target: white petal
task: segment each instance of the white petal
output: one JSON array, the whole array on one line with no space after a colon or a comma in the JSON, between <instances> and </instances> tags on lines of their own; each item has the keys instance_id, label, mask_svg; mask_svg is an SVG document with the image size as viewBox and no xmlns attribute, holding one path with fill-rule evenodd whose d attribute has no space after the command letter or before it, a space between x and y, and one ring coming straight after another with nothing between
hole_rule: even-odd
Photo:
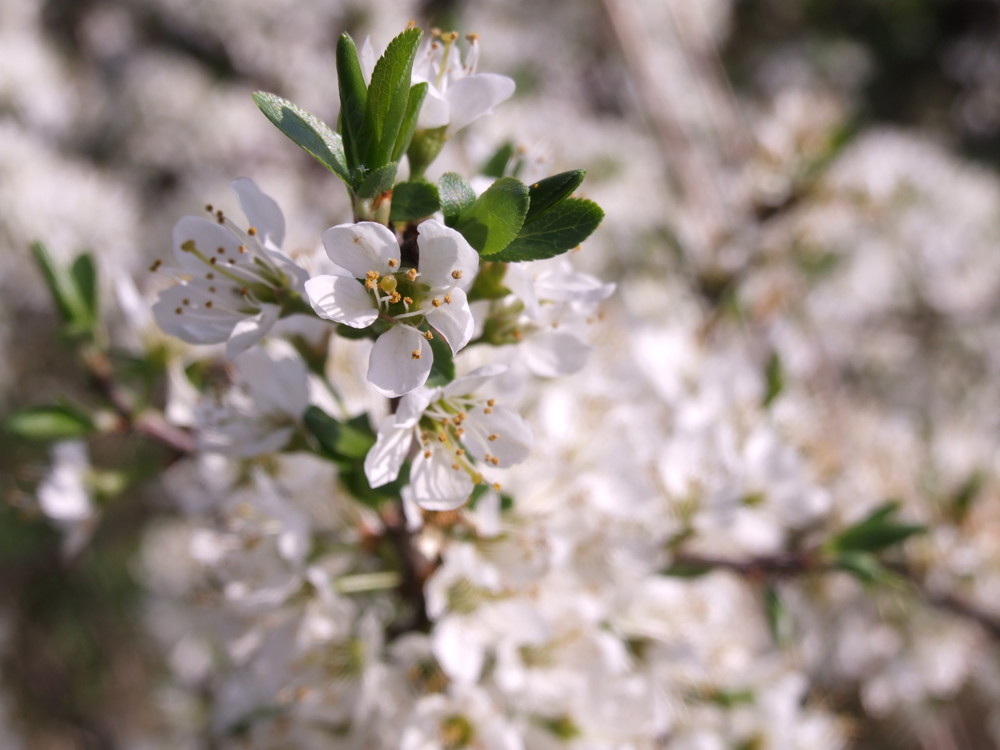
<instances>
[{"instance_id":1,"label":"white petal","mask_svg":"<svg viewBox=\"0 0 1000 750\"><path fill-rule=\"evenodd\" d=\"M471 338L475 327L470 307L464 291L460 289L455 289L450 292L452 303L443 303L438 307L429 307L424 311L426 320L446 341L455 354L467 345Z\"/></svg>"},{"instance_id":2,"label":"white petal","mask_svg":"<svg viewBox=\"0 0 1000 750\"><path fill-rule=\"evenodd\" d=\"M184 284L178 284L160 292L157 302L153 304L152 312L157 323L164 332L189 343L198 344L211 344L224 342L229 338L238 319L234 314L223 311L211 312L201 309L197 317L185 312L184 299L188 297L191 287Z\"/></svg>"},{"instance_id":3,"label":"white petal","mask_svg":"<svg viewBox=\"0 0 1000 750\"><path fill-rule=\"evenodd\" d=\"M395 424L400 427L415 425L431 402L437 400L440 393L440 389L419 388L406 394L401 398L394 415Z\"/></svg>"},{"instance_id":4,"label":"white petal","mask_svg":"<svg viewBox=\"0 0 1000 750\"><path fill-rule=\"evenodd\" d=\"M210 257L217 255L218 248L223 248L227 257L240 257L239 240L231 231L216 222L197 216L184 216L174 226L172 235L174 256L180 267L200 277L208 270L204 261L198 259L194 254L183 249L191 241L203 255Z\"/></svg>"},{"instance_id":5,"label":"white petal","mask_svg":"<svg viewBox=\"0 0 1000 750\"><path fill-rule=\"evenodd\" d=\"M285 234L285 223L283 215L276 201L261 190L254 181L248 178L240 178L229 183L239 198L241 207L251 226L257 230L257 235L265 245L269 245L273 249L281 248Z\"/></svg>"},{"instance_id":6,"label":"white petal","mask_svg":"<svg viewBox=\"0 0 1000 750\"><path fill-rule=\"evenodd\" d=\"M535 374L544 377L554 377L571 374L582 369L592 348L575 335L564 332L542 330L528 337L520 345L520 350L526 366Z\"/></svg>"},{"instance_id":7,"label":"white petal","mask_svg":"<svg viewBox=\"0 0 1000 750\"><path fill-rule=\"evenodd\" d=\"M369 327L378 317L378 312L374 300L371 295L357 279L345 276L321 275L305 281L305 292L314 310L321 317L359 329Z\"/></svg>"},{"instance_id":8,"label":"white petal","mask_svg":"<svg viewBox=\"0 0 1000 750\"><path fill-rule=\"evenodd\" d=\"M443 95L428 81L429 85L426 96L422 105L418 121L418 129L430 129L442 127L448 124L450 115L450 105L448 99ZM414 76L413 83L419 83L418 77Z\"/></svg>"},{"instance_id":9,"label":"white petal","mask_svg":"<svg viewBox=\"0 0 1000 750\"><path fill-rule=\"evenodd\" d=\"M509 264L504 275L503 283L510 291L522 301L525 306L525 312L533 319L537 319L540 315L540 308L535 289L535 284L522 264Z\"/></svg>"},{"instance_id":10,"label":"white petal","mask_svg":"<svg viewBox=\"0 0 1000 750\"><path fill-rule=\"evenodd\" d=\"M457 132L475 120L491 111L493 107L511 97L515 89L515 83L511 78L497 74L481 73L451 82L445 95L450 105L450 120L448 128L449 135Z\"/></svg>"},{"instance_id":11,"label":"white petal","mask_svg":"<svg viewBox=\"0 0 1000 750\"><path fill-rule=\"evenodd\" d=\"M364 279L368 271L376 271L380 274L386 274L399 269L400 251L395 235L384 225L374 222L361 222L356 224L342 224L327 229L323 234L323 242L328 256L336 265L344 269L356 278Z\"/></svg>"},{"instance_id":12,"label":"white petal","mask_svg":"<svg viewBox=\"0 0 1000 750\"><path fill-rule=\"evenodd\" d=\"M530 453L533 445L533 435L529 426L515 410L504 406L494 406L488 414L481 409L473 409L469 411L467 430L463 440L470 454L481 460L487 453L499 460L497 466L506 467L519 463L526 459ZM496 436L490 441L490 436Z\"/></svg>"},{"instance_id":13,"label":"white petal","mask_svg":"<svg viewBox=\"0 0 1000 750\"><path fill-rule=\"evenodd\" d=\"M434 289L450 289L454 287L466 289L474 282L479 263L479 255L459 232L447 227L437 220L427 220L420 224L418 240L420 280Z\"/></svg>"},{"instance_id":14,"label":"white petal","mask_svg":"<svg viewBox=\"0 0 1000 750\"><path fill-rule=\"evenodd\" d=\"M253 348L240 355L234 362L240 380L245 382L254 398L255 404L261 412L271 414L284 414L298 421L309 405L309 376L306 364L292 345L281 339L271 339L262 346Z\"/></svg>"},{"instance_id":15,"label":"white petal","mask_svg":"<svg viewBox=\"0 0 1000 750\"><path fill-rule=\"evenodd\" d=\"M413 427L400 427L395 424L395 415L388 415L379 424L377 441L367 454L364 463L365 474L371 487L380 487L396 479L413 441Z\"/></svg>"},{"instance_id":16,"label":"white petal","mask_svg":"<svg viewBox=\"0 0 1000 750\"><path fill-rule=\"evenodd\" d=\"M260 341L268 333L280 316L280 308L275 305L263 305L257 315L240 320L233 328L226 346L227 357L233 359L241 353Z\"/></svg>"},{"instance_id":17,"label":"white petal","mask_svg":"<svg viewBox=\"0 0 1000 750\"><path fill-rule=\"evenodd\" d=\"M465 504L472 492L474 485L468 473L461 468L453 468L454 458L442 449L438 448L431 451L431 457L427 458L424 452L419 452L413 462L410 477L410 486L414 499L420 506L430 510L452 510Z\"/></svg>"},{"instance_id":18,"label":"white petal","mask_svg":"<svg viewBox=\"0 0 1000 750\"><path fill-rule=\"evenodd\" d=\"M381 394L391 398L401 396L423 385L426 381L433 363L433 355L429 344L420 332L408 325L396 325L377 339L371 351L367 378ZM413 356L415 351L420 356Z\"/></svg>"},{"instance_id":19,"label":"white petal","mask_svg":"<svg viewBox=\"0 0 1000 750\"><path fill-rule=\"evenodd\" d=\"M476 683L483 668L485 650L484 639L485 635L480 629L471 625L465 617L446 616L435 627L432 636L432 648L434 655L447 675L458 682L466 684Z\"/></svg>"},{"instance_id":20,"label":"white petal","mask_svg":"<svg viewBox=\"0 0 1000 750\"><path fill-rule=\"evenodd\" d=\"M443 388L443 397L448 398L456 396L468 396L477 392L486 382L508 370L507 365L494 363L477 368L467 375L457 378Z\"/></svg>"}]
</instances>

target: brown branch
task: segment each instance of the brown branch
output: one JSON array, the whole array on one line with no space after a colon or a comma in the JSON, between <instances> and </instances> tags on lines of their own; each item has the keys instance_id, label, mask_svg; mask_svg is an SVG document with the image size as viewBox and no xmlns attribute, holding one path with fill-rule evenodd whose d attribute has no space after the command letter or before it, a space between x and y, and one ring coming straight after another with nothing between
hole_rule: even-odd
<instances>
[{"instance_id":1,"label":"brown branch","mask_svg":"<svg viewBox=\"0 0 1000 750\"><path fill-rule=\"evenodd\" d=\"M695 569L717 569L728 570L753 582L793 578L840 569L814 551L783 553L771 556L762 556L743 559L702 556L683 553L676 555L673 560L674 565ZM991 637L1000 643L1000 618L982 610L972 603L953 593L933 591L912 568L905 564L882 562L885 567L900 578L916 592L923 601L931 607L971 621L978 625Z\"/></svg>"}]
</instances>

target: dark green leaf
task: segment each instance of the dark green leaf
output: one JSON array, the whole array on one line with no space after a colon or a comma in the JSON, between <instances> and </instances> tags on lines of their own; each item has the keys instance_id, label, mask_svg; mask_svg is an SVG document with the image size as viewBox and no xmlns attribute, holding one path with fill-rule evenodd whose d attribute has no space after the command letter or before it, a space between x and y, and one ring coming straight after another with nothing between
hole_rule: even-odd
<instances>
[{"instance_id":1,"label":"dark green leaf","mask_svg":"<svg viewBox=\"0 0 1000 750\"><path fill-rule=\"evenodd\" d=\"M391 189L397 172L398 164L394 162L383 166L367 174L356 190L357 195L363 198L371 198L382 194Z\"/></svg>"},{"instance_id":2,"label":"dark green leaf","mask_svg":"<svg viewBox=\"0 0 1000 750\"><path fill-rule=\"evenodd\" d=\"M363 171L371 166L365 163L374 134L370 132L368 121L368 92L354 42L348 34L344 33L339 38L336 51L336 64L341 106L340 121L346 160L353 182L357 171Z\"/></svg>"},{"instance_id":3,"label":"dark green leaf","mask_svg":"<svg viewBox=\"0 0 1000 750\"><path fill-rule=\"evenodd\" d=\"M768 407L781 392L784 385L783 371L780 358L777 352L772 352L765 367L766 390L763 401L764 407Z\"/></svg>"},{"instance_id":4,"label":"dark green leaf","mask_svg":"<svg viewBox=\"0 0 1000 750\"><path fill-rule=\"evenodd\" d=\"M375 444L375 436L371 428L366 415L362 414L345 422L340 422L315 406L310 406L305 413L303 419L306 428L316 439L324 453L328 458L358 461L363 460L368 451Z\"/></svg>"},{"instance_id":5,"label":"dark green leaf","mask_svg":"<svg viewBox=\"0 0 1000 750\"><path fill-rule=\"evenodd\" d=\"M413 60L422 32L416 27L406 30L393 39L375 65L368 91L368 126L372 134L367 167L376 168L391 162L401 125L406 115L411 86L411 77Z\"/></svg>"},{"instance_id":6,"label":"dark green leaf","mask_svg":"<svg viewBox=\"0 0 1000 750\"><path fill-rule=\"evenodd\" d=\"M95 426L89 415L77 408L67 405L46 405L26 408L15 412L8 416L5 422L5 428L7 432L19 438L44 441L59 440L82 437L95 431Z\"/></svg>"},{"instance_id":7,"label":"dark green leaf","mask_svg":"<svg viewBox=\"0 0 1000 750\"><path fill-rule=\"evenodd\" d=\"M455 369L453 353L443 336L436 335L429 341L433 354L433 364L426 385L430 387L437 387L445 385L455 380Z\"/></svg>"},{"instance_id":8,"label":"dark green leaf","mask_svg":"<svg viewBox=\"0 0 1000 750\"><path fill-rule=\"evenodd\" d=\"M873 555L862 552L846 551L837 555L834 560L834 566L850 574L863 584L868 585L878 583L888 583L894 580L892 575Z\"/></svg>"},{"instance_id":9,"label":"dark green leaf","mask_svg":"<svg viewBox=\"0 0 1000 750\"><path fill-rule=\"evenodd\" d=\"M780 645L787 643L790 637L790 616L777 591L773 586L768 585L763 589L764 608L770 633L775 644Z\"/></svg>"},{"instance_id":10,"label":"dark green leaf","mask_svg":"<svg viewBox=\"0 0 1000 750\"><path fill-rule=\"evenodd\" d=\"M680 561L674 563L662 572L662 575L673 577L686 578L692 578L699 577L708 573L712 570L710 564L688 561Z\"/></svg>"},{"instance_id":11,"label":"dark green leaf","mask_svg":"<svg viewBox=\"0 0 1000 750\"><path fill-rule=\"evenodd\" d=\"M98 289L97 274L93 256L88 253L83 253L76 258L70 269L71 274L80 299L84 305L91 321L96 321L98 317Z\"/></svg>"},{"instance_id":12,"label":"dark green leaf","mask_svg":"<svg viewBox=\"0 0 1000 750\"><path fill-rule=\"evenodd\" d=\"M955 494L951 504L954 517L960 522L965 518L973 502L979 494L985 480L984 473L980 470L976 470L969 477L960 487Z\"/></svg>"},{"instance_id":13,"label":"dark green leaf","mask_svg":"<svg viewBox=\"0 0 1000 750\"><path fill-rule=\"evenodd\" d=\"M396 142L392 151L391 160L398 162L410 146L415 132L421 107L425 98L429 85L426 81L411 86L405 112L397 135Z\"/></svg>"},{"instance_id":14,"label":"dark green leaf","mask_svg":"<svg viewBox=\"0 0 1000 750\"><path fill-rule=\"evenodd\" d=\"M537 260L557 256L579 245L597 228L604 216L603 210L590 200L570 198L563 200L525 224L515 239L501 251L490 258L495 261L512 262Z\"/></svg>"},{"instance_id":15,"label":"dark green leaf","mask_svg":"<svg viewBox=\"0 0 1000 750\"><path fill-rule=\"evenodd\" d=\"M467 210L475 203L476 197L473 189L459 174L452 172L448 172L441 176L438 184L442 211L447 226L454 227L460 215Z\"/></svg>"},{"instance_id":16,"label":"dark green leaf","mask_svg":"<svg viewBox=\"0 0 1000 750\"><path fill-rule=\"evenodd\" d=\"M525 224L530 223L535 217L571 195L582 182L586 174L586 170L575 170L555 175L544 179L531 185L529 189L530 201L529 209L525 219Z\"/></svg>"},{"instance_id":17,"label":"dark green leaf","mask_svg":"<svg viewBox=\"0 0 1000 750\"><path fill-rule=\"evenodd\" d=\"M521 229L528 209L529 195L528 187L515 178L505 177L497 180L466 210L462 212L455 227L483 257L494 256L508 246Z\"/></svg>"},{"instance_id":18,"label":"dark green leaf","mask_svg":"<svg viewBox=\"0 0 1000 750\"><path fill-rule=\"evenodd\" d=\"M265 92L254 92L253 97L254 101L267 118L294 142L344 181L350 183L350 175L341 137L325 123L315 116L294 104L273 94Z\"/></svg>"},{"instance_id":19,"label":"dark green leaf","mask_svg":"<svg viewBox=\"0 0 1000 750\"><path fill-rule=\"evenodd\" d=\"M829 548L836 552L876 552L901 542L913 535L925 532L926 528L920 525L901 524L894 521L892 517L898 509L898 503L890 502L879 507L863 520L843 531L830 541Z\"/></svg>"},{"instance_id":20,"label":"dark green leaf","mask_svg":"<svg viewBox=\"0 0 1000 750\"><path fill-rule=\"evenodd\" d=\"M390 220L394 222L416 221L430 215L440 208L440 199L437 188L433 183L419 182L404 182L396 185L393 189L392 201L390 213Z\"/></svg>"},{"instance_id":21,"label":"dark green leaf","mask_svg":"<svg viewBox=\"0 0 1000 750\"><path fill-rule=\"evenodd\" d=\"M487 160L479 170L481 174L490 177L499 178L507 175L507 170L510 162L516 152L516 147L512 141L507 141Z\"/></svg>"}]
</instances>

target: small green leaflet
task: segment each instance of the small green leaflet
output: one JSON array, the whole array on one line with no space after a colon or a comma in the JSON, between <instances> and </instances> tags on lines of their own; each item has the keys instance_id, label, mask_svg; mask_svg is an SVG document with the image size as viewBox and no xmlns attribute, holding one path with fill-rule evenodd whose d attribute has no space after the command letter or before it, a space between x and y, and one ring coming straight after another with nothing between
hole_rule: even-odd
<instances>
[{"instance_id":1,"label":"small green leaflet","mask_svg":"<svg viewBox=\"0 0 1000 750\"><path fill-rule=\"evenodd\" d=\"M442 212L443 212L446 226L454 227L462 213L469 209L476 200L475 192L469 184L459 175L453 172L443 174L439 181L439 193Z\"/></svg>"},{"instance_id":2,"label":"small green leaflet","mask_svg":"<svg viewBox=\"0 0 1000 750\"><path fill-rule=\"evenodd\" d=\"M394 222L401 222L416 221L432 214L441 207L441 201L437 187L431 183L423 182L403 182L396 185L393 189L392 201L390 213L390 220Z\"/></svg>"},{"instance_id":3,"label":"small green leaflet","mask_svg":"<svg viewBox=\"0 0 1000 750\"><path fill-rule=\"evenodd\" d=\"M454 228L459 231L482 256L494 256L510 244L518 234L522 227L529 203L529 189L516 178L505 177L497 180L469 207L461 213Z\"/></svg>"},{"instance_id":4,"label":"small green leaflet","mask_svg":"<svg viewBox=\"0 0 1000 750\"><path fill-rule=\"evenodd\" d=\"M294 142L344 181L350 183L350 177L341 137L320 119L289 101L271 93L258 91L252 95L255 102L266 117Z\"/></svg>"},{"instance_id":5,"label":"small green leaflet","mask_svg":"<svg viewBox=\"0 0 1000 750\"><path fill-rule=\"evenodd\" d=\"M604 211L594 202L584 199L569 198L563 200L537 215L531 221L526 221L514 240L489 259L496 261L511 262L538 260L557 256L579 245L592 234L604 217Z\"/></svg>"}]
</instances>

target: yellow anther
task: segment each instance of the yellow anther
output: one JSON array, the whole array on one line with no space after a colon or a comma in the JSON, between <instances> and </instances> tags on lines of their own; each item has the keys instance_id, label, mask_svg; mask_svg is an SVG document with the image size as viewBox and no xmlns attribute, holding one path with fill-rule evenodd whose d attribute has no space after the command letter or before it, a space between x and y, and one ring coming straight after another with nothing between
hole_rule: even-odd
<instances>
[{"instance_id":1,"label":"yellow anther","mask_svg":"<svg viewBox=\"0 0 1000 750\"><path fill-rule=\"evenodd\" d=\"M422 355L420 349L416 349L411 351L411 358L415 360L416 360L420 359Z\"/></svg>"},{"instance_id":2,"label":"yellow anther","mask_svg":"<svg viewBox=\"0 0 1000 750\"><path fill-rule=\"evenodd\" d=\"M205 206L205 210L211 214L214 210L214 206L211 204L206 204Z\"/></svg>"},{"instance_id":3,"label":"yellow anther","mask_svg":"<svg viewBox=\"0 0 1000 750\"><path fill-rule=\"evenodd\" d=\"M442 433L437 435L439 436L437 437L438 441L442 443L446 442L447 438L448 437L444 434Z\"/></svg>"},{"instance_id":4,"label":"yellow anther","mask_svg":"<svg viewBox=\"0 0 1000 750\"><path fill-rule=\"evenodd\" d=\"M177 307L175 310L175 314L179 315L182 314L182 309L181 307Z\"/></svg>"},{"instance_id":5,"label":"yellow anther","mask_svg":"<svg viewBox=\"0 0 1000 750\"><path fill-rule=\"evenodd\" d=\"M450 293L445 295L443 299L446 304L451 304L452 300Z\"/></svg>"},{"instance_id":6,"label":"yellow anther","mask_svg":"<svg viewBox=\"0 0 1000 750\"><path fill-rule=\"evenodd\" d=\"M465 452L464 449L458 448L460 449L456 449L455 454L455 455L459 457L463 456Z\"/></svg>"},{"instance_id":7,"label":"yellow anther","mask_svg":"<svg viewBox=\"0 0 1000 750\"><path fill-rule=\"evenodd\" d=\"M401 298L401 297L398 292L393 291L390 297L390 303L394 304L400 302Z\"/></svg>"},{"instance_id":8,"label":"yellow anther","mask_svg":"<svg viewBox=\"0 0 1000 750\"><path fill-rule=\"evenodd\" d=\"M452 278L456 280L461 279L463 274L464 273L460 270L454 270L451 274Z\"/></svg>"},{"instance_id":9,"label":"yellow anther","mask_svg":"<svg viewBox=\"0 0 1000 750\"><path fill-rule=\"evenodd\" d=\"M213 307L213 303L212 300L207 300L204 306L207 310Z\"/></svg>"},{"instance_id":10,"label":"yellow anther","mask_svg":"<svg viewBox=\"0 0 1000 750\"><path fill-rule=\"evenodd\" d=\"M154 272L158 270L162 265L162 260L156 259L149 268L150 272Z\"/></svg>"},{"instance_id":11,"label":"yellow anther","mask_svg":"<svg viewBox=\"0 0 1000 750\"><path fill-rule=\"evenodd\" d=\"M429 450L425 450L423 454L426 459L430 459L432 456L432 452Z\"/></svg>"},{"instance_id":12,"label":"yellow anther","mask_svg":"<svg viewBox=\"0 0 1000 750\"><path fill-rule=\"evenodd\" d=\"M493 441L494 441L499 438L498 434L491 434L488 436L488 440L492 442Z\"/></svg>"},{"instance_id":13,"label":"yellow anther","mask_svg":"<svg viewBox=\"0 0 1000 750\"><path fill-rule=\"evenodd\" d=\"M492 398L487 401L487 405L491 407L495 406L496 400L497 399Z\"/></svg>"},{"instance_id":14,"label":"yellow anther","mask_svg":"<svg viewBox=\"0 0 1000 750\"><path fill-rule=\"evenodd\" d=\"M217 210L219 211L216 211L216 217L217 221L219 224L223 224L225 222L225 218L224 214L221 210Z\"/></svg>"},{"instance_id":15,"label":"yellow anther","mask_svg":"<svg viewBox=\"0 0 1000 750\"><path fill-rule=\"evenodd\" d=\"M493 410L492 409L491 407L484 407L483 412L485 414L491 414Z\"/></svg>"},{"instance_id":16,"label":"yellow anther","mask_svg":"<svg viewBox=\"0 0 1000 750\"><path fill-rule=\"evenodd\" d=\"M257 228L250 226L247 230L247 234L252 237L257 235Z\"/></svg>"},{"instance_id":17,"label":"yellow anther","mask_svg":"<svg viewBox=\"0 0 1000 750\"><path fill-rule=\"evenodd\" d=\"M189 298L184 298L182 301L182 305L186 306L190 305L190 301Z\"/></svg>"},{"instance_id":18,"label":"yellow anther","mask_svg":"<svg viewBox=\"0 0 1000 750\"><path fill-rule=\"evenodd\" d=\"M413 304L413 300L412 298L408 296L404 296L402 299L405 305L411 305Z\"/></svg>"},{"instance_id":19,"label":"yellow anther","mask_svg":"<svg viewBox=\"0 0 1000 750\"><path fill-rule=\"evenodd\" d=\"M246 245L241 244L238 249L238 250L240 254L244 254L248 252L248 249Z\"/></svg>"},{"instance_id":20,"label":"yellow anther","mask_svg":"<svg viewBox=\"0 0 1000 750\"><path fill-rule=\"evenodd\" d=\"M399 263L396 259L390 257L387 261L387 266L388 264L389 268L393 268L393 269L397 267Z\"/></svg>"},{"instance_id":21,"label":"yellow anther","mask_svg":"<svg viewBox=\"0 0 1000 750\"><path fill-rule=\"evenodd\" d=\"M501 484L499 483L494 483L492 486L493 489L498 492L501 490Z\"/></svg>"},{"instance_id":22,"label":"yellow anther","mask_svg":"<svg viewBox=\"0 0 1000 750\"><path fill-rule=\"evenodd\" d=\"M225 253L225 248L220 246L221 247L217 247L216 251L218 255L224 255Z\"/></svg>"},{"instance_id":23,"label":"yellow anther","mask_svg":"<svg viewBox=\"0 0 1000 750\"><path fill-rule=\"evenodd\" d=\"M408 280L412 282L416 280L418 274L415 268L410 268L407 272L407 276Z\"/></svg>"},{"instance_id":24,"label":"yellow anther","mask_svg":"<svg viewBox=\"0 0 1000 750\"><path fill-rule=\"evenodd\" d=\"M437 298L433 298L431 302L431 303L433 307L437 308L441 306L441 301Z\"/></svg>"},{"instance_id":25,"label":"yellow anther","mask_svg":"<svg viewBox=\"0 0 1000 750\"><path fill-rule=\"evenodd\" d=\"M466 40L472 43L476 43L479 39L479 35L476 33L466 33Z\"/></svg>"},{"instance_id":26,"label":"yellow anther","mask_svg":"<svg viewBox=\"0 0 1000 750\"><path fill-rule=\"evenodd\" d=\"M423 334L425 339L429 341L433 340L433 335L431 331L427 331Z\"/></svg>"}]
</instances>

